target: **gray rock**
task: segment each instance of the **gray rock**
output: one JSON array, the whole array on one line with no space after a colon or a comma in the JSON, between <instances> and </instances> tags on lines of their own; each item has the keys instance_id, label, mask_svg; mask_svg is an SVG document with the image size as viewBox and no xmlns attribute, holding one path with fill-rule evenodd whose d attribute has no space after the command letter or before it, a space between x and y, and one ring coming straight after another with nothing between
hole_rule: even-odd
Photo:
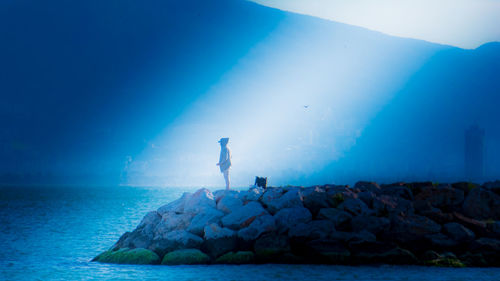
<instances>
[{"instance_id":1,"label":"gray rock","mask_svg":"<svg viewBox=\"0 0 500 281\"><path fill-rule=\"evenodd\" d=\"M403 199L412 201L414 199L413 195L411 191L406 185L402 184L392 184L390 185L385 185L381 187L381 194L390 196L399 197Z\"/></svg>"},{"instance_id":2,"label":"gray rock","mask_svg":"<svg viewBox=\"0 0 500 281\"><path fill-rule=\"evenodd\" d=\"M341 243L337 241L325 239L317 239L307 243L307 247L310 249L312 256L317 258L322 263L326 262L335 264L344 263L348 261L351 255L350 251Z\"/></svg>"},{"instance_id":3,"label":"gray rock","mask_svg":"<svg viewBox=\"0 0 500 281\"><path fill-rule=\"evenodd\" d=\"M151 244L148 248L149 249L155 252L160 256L162 256L168 252L169 252L181 249L194 248L200 248L203 242L202 238L184 230L175 230L155 237Z\"/></svg>"},{"instance_id":4,"label":"gray rock","mask_svg":"<svg viewBox=\"0 0 500 281\"><path fill-rule=\"evenodd\" d=\"M202 188L197 191L191 196L187 199L184 205L183 213L197 214L211 208L216 208L216 203L212 193L206 188Z\"/></svg>"},{"instance_id":5,"label":"gray rock","mask_svg":"<svg viewBox=\"0 0 500 281\"><path fill-rule=\"evenodd\" d=\"M270 215L265 215L257 217L248 227L243 228L238 231L238 237L239 237L246 241L256 240L260 236L265 233L276 231L276 225L274 217Z\"/></svg>"},{"instance_id":6,"label":"gray rock","mask_svg":"<svg viewBox=\"0 0 500 281\"><path fill-rule=\"evenodd\" d=\"M225 253L230 252L236 249L237 243L236 236L236 232L228 228L223 228L216 224L211 224L206 226L204 230L204 235L205 241L203 244L203 250L211 256L213 257L217 257Z\"/></svg>"},{"instance_id":7,"label":"gray rock","mask_svg":"<svg viewBox=\"0 0 500 281\"><path fill-rule=\"evenodd\" d=\"M342 228L342 226L348 225L352 218L352 215L342 210L341 210L334 208L324 208L319 211L319 212L317 216L318 219L326 219L331 220L334 224L336 228Z\"/></svg>"},{"instance_id":8,"label":"gray rock","mask_svg":"<svg viewBox=\"0 0 500 281\"><path fill-rule=\"evenodd\" d=\"M358 198L346 198L345 201L338 206L338 209L343 210L355 216L358 215L370 215L374 213L363 201Z\"/></svg>"},{"instance_id":9,"label":"gray rock","mask_svg":"<svg viewBox=\"0 0 500 281\"><path fill-rule=\"evenodd\" d=\"M423 239L426 235L438 233L441 231L441 225L438 224L426 217L417 215L413 215L404 217L400 216L393 216L391 224L391 228L389 232L390 236L397 241L402 242L409 242L420 239Z\"/></svg>"},{"instance_id":10,"label":"gray rock","mask_svg":"<svg viewBox=\"0 0 500 281\"><path fill-rule=\"evenodd\" d=\"M254 220L260 216L268 215L268 212L263 208L261 204L255 201L252 201L242 207L223 217L221 220L223 226L236 230L249 226Z\"/></svg>"},{"instance_id":11,"label":"gray rock","mask_svg":"<svg viewBox=\"0 0 500 281\"><path fill-rule=\"evenodd\" d=\"M122 248L147 248L151 243L155 235L155 231L156 227L159 223L161 221L161 217L157 211L151 211L146 214L136 229L132 232L126 232L118 241L112 248L116 250Z\"/></svg>"},{"instance_id":12,"label":"gray rock","mask_svg":"<svg viewBox=\"0 0 500 281\"><path fill-rule=\"evenodd\" d=\"M457 208L461 205L464 200L464 194L463 190L453 188L449 185L439 185L437 186L429 186L422 188L419 194L415 196L415 200L424 200L430 203L434 207L439 208L444 211L451 211Z\"/></svg>"},{"instance_id":13,"label":"gray rock","mask_svg":"<svg viewBox=\"0 0 500 281\"><path fill-rule=\"evenodd\" d=\"M266 261L267 260L271 260L285 253L290 252L291 249L289 243L288 237L284 235L279 235L275 233L270 233L260 237L254 244L254 251L258 259Z\"/></svg>"},{"instance_id":14,"label":"gray rock","mask_svg":"<svg viewBox=\"0 0 500 281\"><path fill-rule=\"evenodd\" d=\"M463 205L464 214L475 219L489 219L500 220L500 196L496 194L491 191L484 188L476 188L470 191Z\"/></svg>"},{"instance_id":15,"label":"gray rock","mask_svg":"<svg viewBox=\"0 0 500 281\"><path fill-rule=\"evenodd\" d=\"M364 230L360 232L353 232L335 231L331 233L330 234L329 239L332 240L343 242L362 241L376 241L376 236L372 233L369 232L365 230Z\"/></svg>"},{"instance_id":16,"label":"gray rock","mask_svg":"<svg viewBox=\"0 0 500 281\"><path fill-rule=\"evenodd\" d=\"M484 183L483 186L484 188L493 192L497 194L498 195L500 195L500 180L495 180L497 181L488 182Z\"/></svg>"},{"instance_id":17,"label":"gray rock","mask_svg":"<svg viewBox=\"0 0 500 281\"><path fill-rule=\"evenodd\" d=\"M274 215L276 222L277 228L279 233L284 233L288 231L292 227L300 223L306 223L312 220L312 216L309 210L303 207L295 207L291 208L286 208L282 209Z\"/></svg>"},{"instance_id":18,"label":"gray rock","mask_svg":"<svg viewBox=\"0 0 500 281\"><path fill-rule=\"evenodd\" d=\"M193 217L193 214L180 214L173 212L168 212L163 215L161 221L159 222L154 230L155 236L160 235L176 230L185 230L189 225Z\"/></svg>"},{"instance_id":19,"label":"gray rock","mask_svg":"<svg viewBox=\"0 0 500 281\"><path fill-rule=\"evenodd\" d=\"M458 223L452 222L453 223L448 223L443 225L443 230L445 234L446 234L453 239L459 242L470 241L475 239L475 234L470 230L462 225Z\"/></svg>"},{"instance_id":20,"label":"gray rock","mask_svg":"<svg viewBox=\"0 0 500 281\"><path fill-rule=\"evenodd\" d=\"M219 223L221 218L224 216L224 212L211 208L213 209L207 209L203 212L199 213L193 217L189 226L187 227L187 231L199 236L203 236L205 226L206 226L213 223Z\"/></svg>"},{"instance_id":21,"label":"gray rock","mask_svg":"<svg viewBox=\"0 0 500 281\"><path fill-rule=\"evenodd\" d=\"M314 220L316 221L311 221L307 223L300 223L296 225L291 227L287 235L291 238L302 239L300 240L306 239L310 240L317 239L324 239L330 236L330 232L331 233L335 231L335 227L333 222L328 220Z\"/></svg>"},{"instance_id":22,"label":"gray rock","mask_svg":"<svg viewBox=\"0 0 500 281\"><path fill-rule=\"evenodd\" d=\"M320 210L322 208L327 208L329 207L328 198L326 193L325 190L319 187L309 187L311 188L306 188L301 191L303 198L303 205L311 211L311 213L316 215Z\"/></svg>"},{"instance_id":23,"label":"gray rock","mask_svg":"<svg viewBox=\"0 0 500 281\"><path fill-rule=\"evenodd\" d=\"M500 250L500 240L489 238L488 238L483 237L476 240L472 243L470 247L474 252L478 252L482 251L487 252L494 252L498 253Z\"/></svg>"},{"instance_id":24,"label":"gray rock","mask_svg":"<svg viewBox=\"0 0 500 281\"><path fill-rule=\"evenodd\" d=\"M433 233L435 234L431 234L425 235L425 237L433 247L435 249L445 249L457 246L458 242L457 241L442 233Z\"/></svg>"},{"instance_id":25,"label":"gray rock","mask_svg":"<svg viewBox=\"0 0 500 281\"><path fill-rule=\"evenodd\" d=\"M414 209L413 205L410 201L397 197L385 195L381 195L373 199L373 208L377 216L387 216L391 214L402 215L410 215L414 213Z\"/></svg>"},{"instance_id":26,"label":"gray rock","mask_svg":"<svg viewBox=\"0 0 500 281\"><path fill-rule=\"evenodd\" d=\"M217 209L227 214L232 212L242 207L243 205L243 201L239 198L242 196L238 193L229 193L229 191L226 195L222 196L222 198L218 201L217 205Z\"/></svg>"},{"instance_id":27,"label":"gray rock","mask_svg":"<svg viewBox=\"0 0 500 281\"><path fill-rule=\"evenodd\" d=\"M494 221L493 223L489 224L490 231L491 231L496 238L500 238L500 221Z\"/></svg>"},{"instance_id":28,"label":"gray rock","mask_svg":"<svg viewBox=\"0 0 500 281\"><path fill-rule=\"evenodd\" d=\"M259 199L263 194L265 190L261 187L253 187L246 191L242 192L242 199L244 203L248 202L249 201L258 201Z\"/></svg>"},{"instance_id":29,"label":"gray rock","mask_svg":"<svg viewBox=\"0 0 500 281\"><path fill-rule=\"evenodd\" d=\"M360 181L355 184L354 189L358 189L362 192L365 191L372 192L376 194L378 194L381 192L381 188L380 187L377 183L373 182Z\"/></svg>"},{"instance_id":30,"label":"gray rock","mask_svg":"<svg viewBox=\"0 0 500 281\"><path fill-rule=\"evenodd\" d=\"M302 196L299 188L292 188L284 193L283 195L277 198L270 196L266 196L267 192L263 194L263 198L268 199L265 202L266 209L272 214L276 213L280 210L286 208L299 207L303 207Z\"/></svg>"},{"instance_id":31,"label":"gray rock","mask_svg":"<svg viewBox=\"0 0 500 281\"><path fill-rule=\"evenodd\" d=\"M369 208L372 208L373 206L373 201L376 196L376 194L372 192L367 191L363 191L363 192L358 193L358 198L362 200Z\"/></svg>"},{"instance_id":32,"label":"gray rock","mask_svg":"<svg viewBox=\"0 0 500 281\"><path fill-rule=\"evenodd\" d=\"M160 207L157 211L161 216L166 213L168 212L183 213L184 209L184 206L186 202L192 195L191 193L185 192L180 198L167 204Z\"/></svg>"},{"instance_id":33,"label":"gray rock","mask_svg":"<svg viewBox=\"0 0 500 281\"><path fill-rule=\"evenodd\" d=\"M277 200L282 196L285 191L283 188L269 187L268 187L260 198L259 200L262 204L263 206L267 207L271 204L273 204L270 202Z\"/></svg>"},{"instance_id":34,"label":"gray rock","mask_svg":"<svg viewBox=\"0 0 500 281\"><path fill-rule=\"evenodd\" d=\"M386 218L382 217L368 216L355 216L351 221L351 227L353 231L358 232L365 230L374 234L377 234L389 228L390 228L390 220Z\"/></svg>"}]
</instances>

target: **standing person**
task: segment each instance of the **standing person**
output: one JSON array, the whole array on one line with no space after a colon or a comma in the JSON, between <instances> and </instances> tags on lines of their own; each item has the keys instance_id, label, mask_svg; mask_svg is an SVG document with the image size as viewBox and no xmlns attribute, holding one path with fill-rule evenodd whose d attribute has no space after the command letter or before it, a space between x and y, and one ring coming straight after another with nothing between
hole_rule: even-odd
<instances>
[{"instance_id":1,"label":"standing person","mask_svg":"<svg viewBox=\"0 0 500 281\"><path fill-rule=\"evenodd\" d=\"M227 146L229 139L230 138L221 138L218 142L220 143L221 149L219 161L216 165L220 167L220 171L223 173L226 185L226 190L229 190L230 186L229 169L231 166L231 154L229 149Z\"/></svg>"}]
</instances>

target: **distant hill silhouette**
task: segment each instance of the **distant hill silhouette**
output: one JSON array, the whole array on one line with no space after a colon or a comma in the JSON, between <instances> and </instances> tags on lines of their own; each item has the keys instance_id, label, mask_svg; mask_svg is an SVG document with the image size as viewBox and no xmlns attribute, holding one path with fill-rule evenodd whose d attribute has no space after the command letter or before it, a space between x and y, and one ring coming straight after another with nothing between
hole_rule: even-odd
<instances>
[{"instance_id":1,"label":"distant hill silhouette","mask_svg":"<svg viewBox=\"0 0 500 281\"><path fill-rule=\"evenodd\" d=\"M271 36L281 36L284 45L299 50L285 62L298 68L285 71L277 85L300 81L301 73L317 73L318 79L326 82L321 97L322 105L332 103L334 113L313 125L317 144L303 148L308 152L303 169L291 166L298 154L276 152L277 161L270 167L260 163L261 168L274 172L276 181L304 183L331 181L350 181L361 177L390 181L406 178L461 179L463 168L463 133L474 121L486 130L487 177L500 177L500 118L497 111L500 102L500 43L490 43L472 51L417 40L394 37L356 27L276 10L245 1L226 0L208 1L197 0L155 1L54 1L48 3L33 1L12 1L0 4L0 31L9 43L0 45L0 94L1 156L0 173L23 182L21 174L50 173L51 180L60 173L65 181L92 182L96 180L113 183L119 182L128 157L140 154L161 131L188 108L193 99L203 95L247 54L255 51L274 57L284 56L288 48L259 48L259 44ZM323 153L331 141L341 139L343 152L334 157ZM338 136L342 129L330 130L338 122L352 119L355 124L345 129L345 140ZM347 97L342 106L353 107L347 113L335 107L336 97L340 95ZM307 102L297 106L310 105L309 112L314 112L318 106ZM302 62L308 62L311 69L302 69Z\"/></svg>"}]
</instances>

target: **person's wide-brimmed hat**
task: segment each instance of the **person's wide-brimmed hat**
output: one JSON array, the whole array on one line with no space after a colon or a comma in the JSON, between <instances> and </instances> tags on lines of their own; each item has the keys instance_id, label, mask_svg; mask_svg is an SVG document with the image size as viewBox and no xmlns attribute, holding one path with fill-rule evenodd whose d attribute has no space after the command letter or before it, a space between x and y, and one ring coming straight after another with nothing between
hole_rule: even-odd
<instances>
[{"instance_id":1,"label":"person's wide-brimmed hat","mask_svg":"<svg viewBox=\"0 0 500 281\"><path fill-rule=\"evenodd\" d=\"M229 139L230 138L222 138L217 142L220 143L228 143Z\"/></svg>"}]
</instances>

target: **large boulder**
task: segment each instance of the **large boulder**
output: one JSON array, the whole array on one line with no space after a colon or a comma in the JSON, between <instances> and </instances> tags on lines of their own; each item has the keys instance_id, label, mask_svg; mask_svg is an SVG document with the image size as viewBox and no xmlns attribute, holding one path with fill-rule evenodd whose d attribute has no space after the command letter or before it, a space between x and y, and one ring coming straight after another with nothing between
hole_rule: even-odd
<instances>
[{"instance_id":1,"label":"large boulder","mask_svg":"<svg viewBox=\"0 0 500 281\"><path fill-rule=\"evenodd\" d=\"M351 214L339 209L335 208L321 208L317 216L318 219L325 219L329 220L333 222L336 228L341 229L345 229L345 226L347 226L351 220L353 216Z\"/></svg>"},{"instance_id":2,"label":"large boulder","mask_svg":"<svg viewBox=\"0 0 500 281\"><path fill-rule=\"evenodd\" d=\"M211 208L216 208L216 203L215 199L213 195L209 190L205 188L200 188L202 189L197 190L194 194L188 197L184 204L184 208L183 212L191 214L197 214Z\"/></svg>"},{"instance_id":3,"label":"large boulder","mask_svg":"<svg viewBox=\"0 0 500 281\"><path fill-rule=\"evenodd\" d=\"M452 211L458 209L464 201L464 191L459 189L452 188L451 186L446 184L447 185L428 186L423 188L419 194L415 196L415 200L423 200L428 202L434 207L439 208L444 211Z\"/></svg>"},{"instance_id":4,"label":"large boulder","mask_svg":"<svg viewBox=\"0 0 500 281\"><path fill-rule=\"evenodd\" d=\"M104 263L127 264L158 264L160 260L159 256L155 253L147 249L141 248L130 249L128 248L123 248L115 251L111 250L105 251L96 257L91 261L95 261Z\"/></svg>"},{"instance_id":5,"label":"large boulder","mask_svg":"<svg viewBox=\"0 0 500 281\"><path fill-rule=\"evenodd\" d=\"M436 233L432 234L424 235L427 241L432 247L432 249L440 250L449 249L455 247L459 244L459 242L452 238L442 233Z\"/></svg>"},{"instance_id":6,"label":"large boulder","mask_svg":"<svg viewBox=\"0 0 500 281\"><path fill-rule=\"evenodd\" d=\"M227 194L220 199L217 203L217 210L219 210L227 214L232 212L242 207L243 205L243 201L241 200L239 192L227 192Z\"/></svg>"},{"instance_id":7,"label":"large boulder","mask_svg":"<svg viewBox=\"0 0 500 281\"><path fill-rule=\"evenodd\" d=\"M485 222L473 219L456 212L454 212L453 215L454 221L463 225L472 231L479 236L488 236L490 233Z\"/></svg>"},{"instance_id":8,"label":"large boulder","mask_svg":"<svg viewBox=\"0 0 500 281\"><path fill-rule=\"evenodd\" d=\"M265 215L257 217L248 227L243 228L238 231L238 237L246 241L252 241L257 239L261 235L265 233L276 231L276 227L275 218L270 215Z\"/></svg>"},{"instance_id":9,"label":"large boulder","mask_svg":"<svg viewBox=\"0 0 500 281\"><path fill-rule=\"evenodd\" d=\"M156 227L159 223L161 221L161 217L157 211L152 211L147 213L138 226L133 232L127 232L121 236L117 243L111 248L115 250L122 248L147 248L151 243L155 235L155 231Z\"/></svg>"},{"instance_id":10,"label":"large boulder","mask_svg":"<svg viewBox=\"0 0 500 281\"><path fill-rule=\"evenodd\" d=\"M471 190L465 200L463 206L463 210L464 214L475 219L487 219L500 220L500 196L491 191L484 188L476 188Z\"/></svg>"},{"instance_id":11,"label":"large boulder","mask_svg":"<svg viewBox=\"0 0 500 281\"><path fill-rule=\"evenodd\" d=\"M157 211L158 212L160 216L168 212L183 213L184 211L184 207L186 202L192 195L191 193L187 192L185 192L180 198L167 204L160 207Z\"/></svg>"},{"instance_id":12,"label":"large boulder","mask_svg":"<svg viewBox=\"0 0 500 281\"><path fill-rule=\"evenodd\" d=\"M237 245L236 232L228 228L222 227L216 224L211 224L206 226L204 230L204 239L203 248L206 253L213 257L217 257L225 253L235 250Z\"/></svg>"},{"instance_id":13,"label":"large boulder","mask_svg":"<svg viewBox=\"0 0 500 281\"><path fill-rule=\"evenodd\" d=\"M210 257L204 253L197 249L182 249L167 253L163 258L161 264L164 265L187 265L202 264L206 264L210 262Z\"/></svg>"},{"instance_id":14,"label":"large boulder","mask_svg":"<svg viewBox=\"0 0 500 281\"><path fill-rule=\"evenodd\" d=\"M359 191L363 192L365 191L372 192L376 194L378 194L382 191L381 190L380 186L376 183L375 182L359 181L354 185L354 189L359 189Z\"/></svg>"},{"instance_id":15,"label":"large boulder","mask_svg":"<svg viewBox=\"0 0 500 281\"><path fill-rule=\"evenodd\" d=\"M184 230L175 230L170 232L159 235L154 238L151 245L147 248L157 253L158 255L163 256L165 253L181 249L192 248L200 248L203 242L202 238L198 236Z\"/></svg>"},{"instance_id":16,"label":"large boulder","mask_svg":"<svg viewBox=\"0 0 500 281\"><path fill-rule=\"evenodd\" d=\"M331 235L329 234L336 230L333 222L329 220L315 220L307 223L300 223L292 226L288 232L288 236L293 239L309 240L320 239L325 239Z\"/></svg>"},{"instance_id":17,"label":"large boulder","mask_svg":"<svg viewBox=\"0 0 500 281\"><path fill-rule=\"evenodd\" d=\"M221 220L223 226L236 230L249 226L255 219L261 216L269 214L262 206L259 202L252 201L242 207L223 217Z\"/></svg>"},{"instance_id":18,"label":"large boulder","mask_svg":"<svg viewBox=\"0 0 500 281\"><path fill-rule=\"evenodd\" d=\"M305 207L309 209L311 213L315 215L319 212L321 208L327 208L329 207L328 198L327 194L323 188L317 187L307 187L309 188L305 188L301 191L303 198L303 203Z\"/></svg>"},{"instance_id":19,"label":"large boulder","mask_svg":"<svg viewBox=\"0 0 500 281\"><path fill-rule=\"evenodd\" d=\"M417 263L417 259L410 251L403 249L392 243L383 242L377 241L357 241L349 243L349 247L352 251L355 262L360 263L377 263L400 264L413 264Z\"/></svg>"},{"instance_id":20,"label":"large boulder","mask_svg":"<svg viewBox=\"0 0 500 281\"><path fill-rule=\"evenodd\" d=\"M223 255L216 259L216 263L223 264L248 264L253 262L255 257L254 258L254 253L250 251L240 251L236 252L230 252Z\"/></svg>"},{"instance_id":21,"label":"large boulder","mask_svg":"<svg viewBox=\"0 0 500 281\"><path fill-rule=\"evenodd\" d=\"M368 231L374 234L377 234L390 227L391 223L388 218L371 216L355 216L351 221L351 229L356 232L360 232L364 230Z\"/></svg>"},{"instance_id":22,"label":"large boulder","mask_svg":"<svg viewBox=\"0 0 500 281\"><path fill-rule=\"evenodd\" d=\"M307 243L308 253L312 260L320 263L324 263L341 264L346 263L349 261L351 254L349 250L345 247L343 243L339 243L339 241L324 239L317 239Z\"/></svg>"},{"instance_id":23,"label":"large boulder","mask_svg":"<svg viewBox=\"0 0 500 281\"><path fill-rule=\"evenodd\" d=\"M199 213L192 218L191 222L187 228L186 230L194 234L199 236L203 236L204 232L204 228L208 225L214 223L219 223L221 218L225 215L223 212L212 208L213 209L208 209L203 212Z\"/></svg>"},{"instance_id":24,"label":"large boulder","mask_svg":"<svg viewBox=\"0 0 500 281\"><path fill-rule=\"evenodd\" d=\"M409 188L403 183L396 183L398 184L382 185L381 188L381 194L395 197L399 197L408 200L412 201L414 199L413 194Z\"/></svg>"},{"instance_id":25,"label":"large boulder","mask_svg":"<svg viewBox=\"0 0 500 281\"><path fill-rule=\"evenodd\" d=\"M338 209L343 210L355 216L358 215L370 215L374 213L361 199L357 198L347 198L337 207Z\"/></svg>"},{"instance_id":26,"label":"large boulder","mask_svg":"<svg viewBox=\"0 0 500 281\"><path fill-rule=\"evenodd\" d=\"M460 242L465 242L470 241L475 239L475 233L470 230L464 226L458 223L454 222L450 223L448 223L443 225L443 232L453 239Z\"/></svg>"},{"instance_id":27,"label":"large boulder","mask_svg":"<svg viewBox=\"0 0 500 281\"><path fill-rule=\"evenodd\" d=\"M417 215L405 216L407 217L399 216L393 216L391 224L391 228L388 233L390 237L397 241L405 243L410 242L417 240L424 239L426 235L438 233L441 231L441 225L440 225L426 217Z\"/></svg>"},{"instance_id":28,"label":"large boulder","mask_svg":"<svg viewBox=\"0 0 500 281\"><path fill-rule=\"evenodd\" d=\"M261 187L253 187L246 191L242 191L242 199L244 203L246 203L250 201L258 201L260 197L264 194L265 189L264 189Z\"/></svg>"},{"instance_id":29,"label":"large boulder","mask_svg":"<svg viewBox=\"0 0 500 281\"><path fill-rule=\"evenodd\" d=\"M495 180L497 181L488 182L484 183L483 186L484 188L497 194L498 195L500 195L500 180Z\"/></svg>"},{"instance_id":30,"label":"large boulder","mask_svg":"<svg viewBox=\"0 0 500 281\"><path fill-rule=\"evenodd\" d=\"M312 215L309 210L303 207L295 207L291 208L286 208L282 209L274 215L276 221L276 225L279 233L284 233L288 231L292 227L300 223L306 223L312 220Z\"/></svg>"},{"instance_id":31,"label":"large boulder","mask_svg":"<svg viewBox=\"0 0 500 281\"><path fill-rule=\"evenodd\" d=\"M288 237L285 235L280 235L276 233L270 233L264 235L257 239L254 245L254 251L258 259L265 261L271 260L285 253L290 252L291 249L289 243Z\"/></svg>"},{"instance_id":32,"label":"large boulder","mask_svg":"<svg viewBox=\"0 0 500 281\"><path fill-rule=\"evenodd\" d=\"M282 195L276 198L274 191L270 191L271 195L267 196L268 192L264 193L262 198L262 202L265 206L269 213L274 214L280 210L286 208L299 207L303 207L302 199L303 201L300 188L291 188Z\"/></svg>"},{"instance_id":33,"label":"large boulder","mask_svg":"<svg viewBox=\"0 0 500 281\"><path fill-rule=\"evenodd\" d=\"M492 252L499 253L500 251L500 240L489 238L483 237L476 240L472 243L471 244L470 249L474 251L475 252Z\"/></svg>"},{"instance_id":34,"label":"large boulder","mask_svg":"<svg viewBox=\"0 0 500 281\"><path fill-rule=\"evenodd\" d=\"M414 208L412 202L408 200L404 199L400 197L384 195L380 195L373 199L373 208L376 215L381 216L388 216L392 214L401 215L409 215L414 213Z\"/></svg>"},{"instance_id":35,"label":"large boulder","mask_svg":"<svg viewBox=\"0 0 500 281\"><path fill-rule=\"evenodd\" d=\"M160 235L176 230L185 230L189 226L191 221L193 217L193 214L180 214L173 212L168 212L163 215L161 221L157 224L154 230L156 236Z\"/></svg>"}]
</instances>

